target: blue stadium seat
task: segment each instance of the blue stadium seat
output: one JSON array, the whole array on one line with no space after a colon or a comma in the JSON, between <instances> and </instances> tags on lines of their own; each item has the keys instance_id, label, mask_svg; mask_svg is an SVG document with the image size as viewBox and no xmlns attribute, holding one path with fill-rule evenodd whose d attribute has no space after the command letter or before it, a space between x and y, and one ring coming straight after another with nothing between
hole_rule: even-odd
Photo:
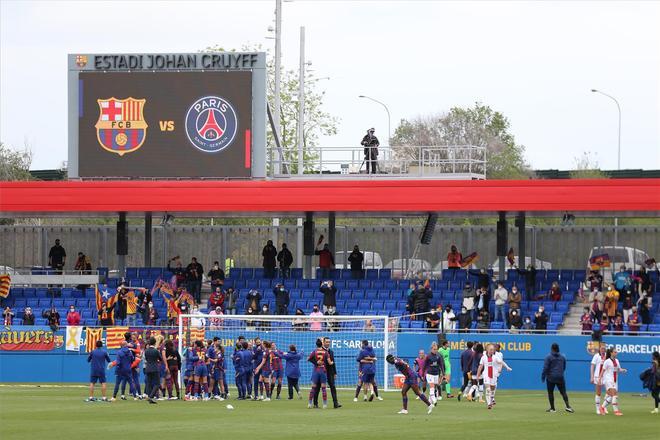
<instances>
[{"instance_id":1,"label":"blue stadium seat","mask_svg":"<svg viewBox=\"0 0 660 440\"><path fill-rule=\"evenodd\" d=\"M453 281L449 283L449 289L452 290L459 290L463 289L464 282L462 281Z\"/></svg>"},{"instance_id":2,"label":"blue stadium seat","mask_svg":"<svg viewBox=\"0 0 660 440\"><path fill-rule=\"evenodd\" d=\"M378 291L377 298L380 300L389 300L390 298L390 291L386 289L379 289Z\"/></svg>"},{"instance_id":3,"label":"blue stadium seat","mask_svg":"<svg viewBox=\"0 0 660 440\"><path fill-rule=\"evenodd\" d=\"M250 279L246 280L246 289L258 289L259 281L254 279Z\"/></svg>"},{"instance_id":4,"label":"blue stadium seat","mask_svg":"<svg viewBox=\"0 0 660 440\"><path fill-rule=\"evenodd\" d=\"M388 300L384 301L384 306L383 306L385 311L394 311L398 308L397 305L397 301L393 300Z\"/></svg>"},{"instance_id":5,"label":"blue stadium seat","mask_svg":"<svg viewBox=\"0 0 660 440\"><path fill-rule=\"evenodd\" d=\"M568 313L570 308L570 304L565 302L558 302L555 307L556 312L559 312L564 314Z\"/></svg>"},{"instance_id":6,"label":"blue stadium seat","mask_svg":"<svg viewBox=\"0 0 660 440\"><path fill-rule=\"evenodd\" d=\"M125 276L127 279L134 278L138 278L138 268L136 267L127 267L125 272Z\"/></svg>"},{"instance_id":7,"label":"blue stadium seat","mask_svg":"<svg viewBox=\"0 0 660 440\"><path fill-rule=\"evenodd\" d=\"M291 269L290 270L290 275L292 279L294 279L298 280L303 278L303 269L301 268L293 268Z\"/></svg>"},{"instance_id":8,"label":"blue stadium seat","mask_svg":"<svg viewBox=\"0 0 660 440\"><path fill-rule=\"evenodd\" d=\"M491 322L490 327L490 329L495 330L501 330L505 328L505 323L500 321L496 321L498 322Z\"/></svg>"},{"instance_id":9,"label":"blue stadium seat","mask_svg":"<svg viewBox=\"0 0 660 440\"><path fill-rule=\"evenodd\" d=\"M359 286L359 281L357 280L350 280L346 281L346 288L349 289L357 289Z\"/></svg>"},{"instance_id":10,"label":"blue stadium seat","mask_svg":"<svg viewBox=\"0 0 660 440\"><path fill-rule=\"evenodd\" d=\"M373 289L369 289L365 290L363 298L366 299L370 300L374 300L377 298L378 294L377 290Z\"/></svg>"},{"instance_id":11,"label":"blue stadium seat","mask_svg":"<svg viewBox=\"0 0 660 440\"><path fill-rule=\"evenodd\" d=\"M113 288L114 290L117 286L118 288L119 282L120 280L116 278L108 278L107 280L106 278L106 283L109 288Z\"/></svg>"},{"instance_id":12,"label":"blue stadium seat","mask_svg":"<svg viewBox=\"0 0 660 440\"><path fill-rule=\"evenodd\" d=\"M554 312L550 314L550 322L560 323L563 322L563 315L562 313L558 313Z\"/></svg>"},{"instance_id":13,"label":"blue stadium seat","mask_svg":"<svg viewBox=\"0 0 660 440\"><path fill-rule=\"evenodd\" d=\"M358 304L359 304L358 300L352 299L346 301L346 309L350 310L354 310L358 308Z\"/></svg>"},{"instance_id":14,"label":"blue stadium seat","mask_svg":"<svg viewBox=\"0 0 660 440\"><path fill-rule=\"evenodd\" d=\"M243 279L248 279L252 278L257 279L262 279L265 277L265 273L263 268L256 268L252 269L248 268L249 269L243 269L242 274Z\"/></svg>"},{"instance_id":15,"label":"blue stadium seat","mask_svg":"<svg viewBox=\"0 0 660 440\"><path fill-rule=\"evenodd\" d=\"M259 279L258 282L259 289L264 290L268 290L270 291L277 282L276 280L264 279Z\"/></svg>"},{"instance_id":16,"label":"blue stadium seat","mask_svg":"<svg viewBox=\"0 0 660 440\"><path fill-rule=\"evenodd\" d=\"M468 278L468 272L465 270L454 270L454 280L461 281L466 281Z\"/></svg>"},{"instance_id":17,"label":"blue stadium seat","mask_svg":"<svg viewBox=\"0 0 660 440\"><path fill-rule=\"evenodd\" d=\"M555 310L556 303L553 301L544 301L543 303L546 313L549 313Z\"/></svg>"},{"instance_id":18,"label":"blue stadium seat","mask_svg":"<svg viewBox=\"0 0 660 440\"><path fill-rule=\"evenodd\" d=\"M560 271L555 269L550 269L546 271L545 279L550 282L560 279L559 278ZM537 279L541 279L539 277L539 272L541 271L537 271Z\"/></svg>"},{"instance_id":19,"label":"blue stadium seat","mask_svg":"<svg viewBox=\"0 0 660 440\"><path fill-rule=\"evenodd\" d=\"M560 269L560 277L562 281L572 281L573 279L573 270L562 269L561 271Z\"/></svg>"},{"instance_id":20,"label":"blue stadium seat","mask_svg":"<svg viewBox=\"0 0 660 440\"><path fill-rule=\"evenodd\" d=\"M236 279L240 279L241 277L242 269L240 268L235 268L235 267L230 269L230 273L228 274L229 278Z\"/></svg>"},{"instance_id":21,"label":"blue stadium seat","mask_svg":"<svg viewBox=\"0 0 660 440\"><path fill-rule=\"evenodd\" d=\"M151 269L147 267L137 268L137 277L140 278L149 278L150 270Z\"/></svg>"},{"instance_id":22,"label":"blue stadium seat","mask_svg":"<svg viewBox=\"0 0 660 440\"><path fill-rule=\"evenodd\" d=\"M420 330L425 328L425 322L421 321L410 321L410 329Z\"/></svg>"},{"instance_id":23,"label":"blue stadium seat","mask_svg":"<svg viewBox=\"0 0 660 440\"><path fill-rule=\"evenodd\" d=\"M340 275L341 279L346 279L344 280L352 279L352 273L350 269L341 269Z\"/></svg>"},{"instance_id":24,"label":"blue stadium seat","mask_svg":"<svg viewBox=\"0 0 660 440\"><path fill-rule=\"evenodd\" d=\"M371 310L373 310L377 312L385 312L384 305L384 301L377 300L371 302Z\"/></svg>"},{"instance_id":25,"label":"blue stadium seat","mask_svg":"<svg viewBox=\"0 0 660 440\"><path fill-rule=\"evenodd\" d=\"M368 269L365 271L366 279L370 280L374 280L379 279L379 270L377 269ZM390 277L388 275L388 277L384 277L383 279L388 278Z\"/></svg>"},{"instance_id":26,"label":"blue stadium seat","mask_svg":"<svg viewBox=\"0 0 660 440\"><path fill-rule=\"evenodd\" d=\"M380 269L378 272L378 278L382 280L390 280L392 277L391 269Z\"/></svg>"},{"instance_id":27,"label":"blue stadium seat","mask_svg":"<svg viewBox=\"0 0 660 440\"><path fill-rule=\"evenodd\" d=\"M441 273L441 279L444 280L453 280L454 278L454 273L455 271L451 269L443 269Z\"/></svg>"},{"instance_id":28,"label":"blue stadium seat","mask_svg":"<svg viewBox=\"0 0 660 440\"><path fill-rule=\"evenodd\" d=\"M15 298L13 308L16 309L18 309L13 311L16 313L17 310L22 311L26 307L27 301L25 298Z\"/></svg>"}]
</instances>

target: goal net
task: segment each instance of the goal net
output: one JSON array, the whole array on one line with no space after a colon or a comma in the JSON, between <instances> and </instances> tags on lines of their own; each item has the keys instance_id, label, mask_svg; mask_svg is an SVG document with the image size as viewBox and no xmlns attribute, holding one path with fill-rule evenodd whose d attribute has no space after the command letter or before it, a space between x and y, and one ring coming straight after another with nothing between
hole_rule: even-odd
<instances>
[{"instance_id":1,"label":"goal net","mask_svg":"<svg viewBox=\"0 0 660 440\"><path fill-rule=\"evenodd\" d=\"M361 349L362 340L367 340L374 350L377 358L376 365L376 379L378 384L386 390L391 389L394 372L385 360L387 354L397 354L397 337L398 319L385 316L315 316L291 315L287 316L271 315L229 315L188 314L179 316L179 329L178 333L179 351L183 356L185 352L195 340L212 340L217 337L225 350L225 374L231 388L235 373L232 358L237 340L242 336L252 348L255 338L275 343L278 350L286 353L293 344L303 356L299 364L301 374L299 382L302 386L311 385L312 364L306 359L315 348L317 339L326 337L330 339L330 348L334 354L334 360L337 370L336 387L354 387L358 379L358 363L356 359Z\"/></svg>"}]
</instances>

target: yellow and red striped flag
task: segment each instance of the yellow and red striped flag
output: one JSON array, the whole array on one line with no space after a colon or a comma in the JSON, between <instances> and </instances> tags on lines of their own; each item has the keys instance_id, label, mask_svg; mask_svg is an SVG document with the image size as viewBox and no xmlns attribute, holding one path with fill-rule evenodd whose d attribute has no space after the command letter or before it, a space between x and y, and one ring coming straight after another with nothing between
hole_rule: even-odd
<instances>
[{"instance_id":1,"label":"yellow and red striped flag","mask_svg":"<svg viewBox=\"0 0 660 440\"><path fill-rule=\"evenodd\" d=\"M205 338L205 328L203 327L194 327L190 329L190 339L189 343L190 343L197 340L202 340L202 342Z\"/></svg>"},{"instance_id":2,"label":"yellow and red striped flag","mask_svg":"<svg viewBox=\"0 0 660 440\"><path fill-rule=\"evenodd\" d=\"M115 349L120 348L121 342L125 340L124 334L129 331L129 327L107 327L106 330L106 347L109 349Z\"/></svg>"},{"instance_id":3,"label":"yellow and red striped flag","mask_svg":"<svg viewBox=\"0 0 660 440\"><path fill-rule=\"evenodd\" d=\"M5 298L9 297L8 296L10 291L11 279L10 275L6 274L2 274L4 275L0 275L0 297Z\"/></svg>"},{"instance_id":4,"label":"yellow and red striped flag","mask_svg":"<svg viewBox=\"0 0 660 440\"><path fill-rule=\"evenodd\" d=\"M460 265L464 268L476 263L479 259L479 256L477 252L472 252L472 253L465 257L460 261Z\"/></svg>"},{"instance_id":5,"label":"yellow and red striped flag","mask_svg":"<svg viewBox=\"0 0 660 440\"><path fill-rule=\"evenodd\" d=\"M102 334L103 328L98 328L86 327L86 352L90 352L94 350L96 345L96 342L102 339Z\"/></svg>"}]
</instances>

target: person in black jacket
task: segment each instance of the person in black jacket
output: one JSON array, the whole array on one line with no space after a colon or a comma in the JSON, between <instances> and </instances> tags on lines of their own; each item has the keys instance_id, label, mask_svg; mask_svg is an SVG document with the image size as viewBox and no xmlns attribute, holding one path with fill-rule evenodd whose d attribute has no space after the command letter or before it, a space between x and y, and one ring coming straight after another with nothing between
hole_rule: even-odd
<instances>
[{"instance_id":1,"label":"person in black jacket","mask_svg":"<svg viewBox=\"0 0 660 440\"><path fill-rule=\"evenodd\" d=\"M273 290L274 295L276 300L276 311L277 315L287 315L290 298L289 292L286 290L285 286L281 284L277 284Z\"/></svg>"},{"instance_id":2,"label":"person in black jacket","mask_svg":"<svg viewBox=\"0 0 660 440\"><path fill-rule=\"evenodd\" d=\"M524 277L525 281L525 286L526 296L528 301L534 301L536 294L536 269L534 265L529 265L527 270L516 268L517 272Z\"/></svg>"},{"instance_id":3,"label":"person in black jacket","mask_svg":"<svg viewBox=\"0 0 660 440\"><path fill-rule=\"evenodd\" d=\"M547 325L549 318L545 311L543 306L539 306L538 310L534 316L535 329L540 330L544 332L547 330Z\"/></svg>"},{"instance_id":4,"label":"person in black jacket","mask_svg":"<svg viewBox=\"0 0 660 440\"><path fill-rule=\"evenodd\" d=\"M277 261L279 264L281 275L284 280L290 277L290 268L293 262L293 258L292 254L288 248L286 243L283 243L280 251L277 255Z\"/></svg>"},{"instance_id":5,"label":"person in black jacket","mask_svg":"<svg viewBox=\"0 0 660 440\"><path fill-rule=\"evenodd\" d=\"M430 301L432 298L432 294L431 290L427 289L420 283L413 294L413 308L415 314L419 314L426 313L430 311ZM418 320L425 320L426 316L423 315L418 317Z\"/></svg>"},{"instance_id":6,"label":"person in black jacket","mask_svg":"<svg viewBox=\"0 0 660 440\"><path fill-rule=\"evenodd\" d=\"M348 262L350 263L351 273L353 279L360 279L364 278L363 269L364 255L359 249L358 245L355 245L353 251L348 257Z\"/></svg>"},{"instance_id":7,"label":"person in black jacket","mask_svg":"<svg viewBox=\"0 0 660 440\"><path fill-rule=\"evenodd\" d=\"M188 291L193 297L198 305L201 301L201 287L204 270L202 265L198 263L196 257L192 257L191 262L186 269L186 275L187 287Z\"/></svg>"},{"instance_id":8,"label":"person in black jacket","mask_svg":"<svg viewBox=\"0 0 660 440\"><path fill-rule=\"evenodd\" d=\"M276 264L277 250L273 244L272 240L268 240L265 246L262 251L264 274L265 278L271 279L275 277L275 270Z\"/></svg>"},{"instance_id":9,"label":"person in black jacket","mask_svg":"<svg viewBox=\"0 0 660 440\"><path fill-rule=\"evenodd\" d=\"M377 163L379 142L376 136L374 136L375 130L374 128L370 128L367 133L362 139L361 144L364 148L364 154L367 167L367 174L375 174L377 171Z\"/></svg>"},{"instance_id":10,"label":"person in black jacket","mask_svg":"<svg viewBox=\"0 0 660 440\"><path fill-rule=\"evenodd\" d=\"M574 412L570 405L566 391L564 375L566 367L566 358L560 353L558 343L553 343L551 347L551 352L545 359L541 378L542 382L546 382L547 386L548 398L551 407L545 412L556 412L554 402L554 388L557 387L565 403L566 411L570 413Z\"/></svg>"},{"instance_id":11,"label":"person in black jacket","mask_svg":"<svg viewBox=\"0 0 660 440\"><path fill-rule=\"evenodd\" d=\"M220 265L218 261L215 261L212 268L207 275L210 280L211 286L211 291L215 291L217 287L223 287L225 278L225 274Z\"/></svg>"},{"instance_id":12,"label":"person in black jacket","mask_svg":"<svg viewBox=\"0 0 660 440\"><path fill-rule=\"evenodd\" d=\"M335 382L336 381L337 371L334 359L334 353L330 346L330 337L324 337L322 341L323 347L328 353L328 360L333 363L326 362L327 378L327 383L330 389L334 407L336 409L342 406L338 400ZM320 386L316 386L316 391L314 395L314 407L318 407L318 398L320 390Z\"/></svg>"},{"instance_id":13,"label":"person in black jacket","mask_svg":"<svg viewBox=\"0 0 660 440\"><path fill-rule=\"evenodd\" d=\"M336 297L337 289L334 285L333 280L323 281L319 289L320 292L323 293L323 312L336 311Z\"/></svg>"},{"instance_id":14,"label":"person in black jacket","mask_svg":"<svg viewBox=\"0 0 660 440\"><path fill-rule=\"evenodd\" d=\"M156 404L157 402L155 398L159 390L160 378L159 374L162 361L161 353L155 348L156 340L154 337L150 337L148 341L148 345L144 353L146 382L146 393L149 399L149 403Z\"/></svg>"},{"instance_id":15,"label":"person in black jacket","mask_svg":"<svg viewBox=\"0 0 660 440\"><path fill-rule=\"evenodd\" d=\"M465 333L470 331L472 324L472 318L470 313L464 305L461 309L461 313L456 317L452 319L458 322L458 329L460 333Z\"/></svg>"}]
</instances>

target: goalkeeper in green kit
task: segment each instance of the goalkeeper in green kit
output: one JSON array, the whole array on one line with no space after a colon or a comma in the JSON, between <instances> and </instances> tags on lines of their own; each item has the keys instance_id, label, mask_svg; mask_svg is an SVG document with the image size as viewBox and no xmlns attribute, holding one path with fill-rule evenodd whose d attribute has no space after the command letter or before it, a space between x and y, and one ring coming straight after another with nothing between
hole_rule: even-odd
<instances>
[{"instance_id":1,"label":"goalkeeper in green kit","mask_svg":"<svg viewBox=\"0 0 660 440\"><path fill-rule=\"evenodd\" d=\"M450 384L451 376L451 369L450 354L449 341L445 340L442 344L441 348L438 350L440 354L444 360L445 366L445 389L447 398L451 398L455 397L451 394L451 388Z\"/></svg>"}]
</instances>

